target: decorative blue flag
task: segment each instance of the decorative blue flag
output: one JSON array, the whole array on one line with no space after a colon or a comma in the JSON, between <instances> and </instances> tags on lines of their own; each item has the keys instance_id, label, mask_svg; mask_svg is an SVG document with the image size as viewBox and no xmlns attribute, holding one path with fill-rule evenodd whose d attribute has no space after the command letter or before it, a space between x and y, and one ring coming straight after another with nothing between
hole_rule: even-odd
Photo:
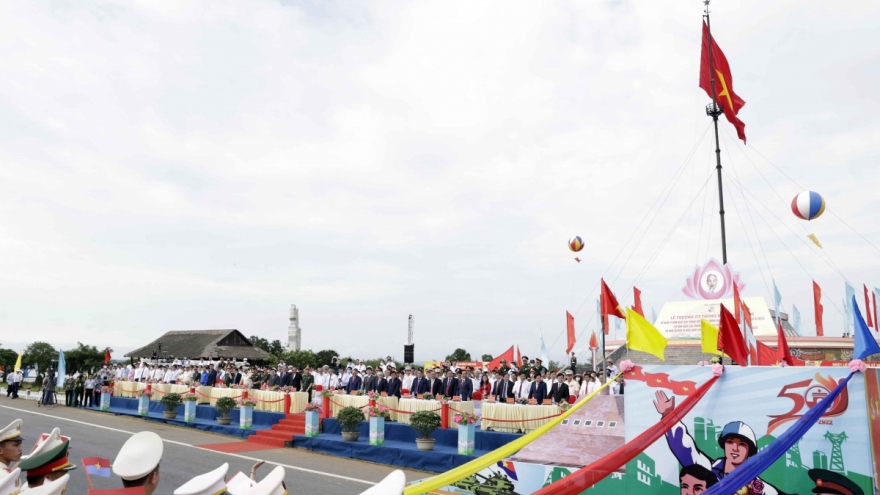
<instances>
[{"instance_id":1,"label":"decorative blue flag","mask_svg":"<svg viewBox=\"0 0 880 495\"><path fill-rule=\"evenodd\" d=\"M775 280L773 280L774 304L775 308L775 312L777 323L781 322L781 314L780 309L782 297L775 283Z\"/></svg>"},{"instance_id":2,"label":"decorative blue flag","mask_svg":"<svg viewBox=\"0 0 880 495\"><path fill-rule=\"evenodd\" d=\"M652 306L652 324L655 325L656 325L657 318L657 314L655 309Z\"/></svg>"},{"instance_id":3,"label":"decorative blue flag","mask_svg":"<svg viewBox=\"0 0 880 495\"><path fill-rule=\"evenodd\" d=\"M547 351L543 337L543 334L541 334L541 356L540 356L542 360L545 364L545 366L549 368L550 364Z\"/></svg>"},{"instance_id":4,"label":"decorative blue flag","mask_svg":"<svg viewBox=\"0 0 880 495\"><path fill-rule=\"evenodd\" d=\"M853 357L857 359L864 359L873 354L880 354L880 346L873 337L870 332L865 321L860 312L854 295L851 300L853 308L855 327L854 338L855 340Z\"/></svg>"},{"instance_id":5,"label":"decorative blue flag","mask_svg":"<svg viewBox=\"0 0 880 495\"><path fill-rule=\"evenodd\" d=\"M800 322L801 324L801 316L800 312L795 305L792 306L793 320L793 326L798 335L801 335Z\"/></svg>"},{"instance_id":6,"label":"decorative blue flag","mask_svg":"<svg viewBox=\"0 0 880 495\"><path fill-rule=\"evenodd\" d=\"M844 332L852 334L854 332L853 309L851 303L854 299L855 292L853 287L845 280L845 288L844 311L845 325Z\"/></svg>"},{"instance_id":7,"label":"decorative blue flag","mask_svg":"<svg viewBox=\"0 0 880 495\"><path fill-rule=\"evenodd\" d=\"M65 358L63 350L59 350L58 367L57 371L56 380L56 389L63 389L65 381L66 371L66 365Z\"/></svg>"}]
</instances>

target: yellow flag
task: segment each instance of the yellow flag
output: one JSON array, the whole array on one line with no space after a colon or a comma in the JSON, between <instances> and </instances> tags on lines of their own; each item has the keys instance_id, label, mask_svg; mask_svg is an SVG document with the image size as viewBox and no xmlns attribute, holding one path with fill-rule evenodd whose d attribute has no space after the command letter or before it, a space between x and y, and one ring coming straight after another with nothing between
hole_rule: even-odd
<instances>
[{"instance_id":1,"label":"yellow flag","mask_svg":"<svg viewBox=\"0 0 880 495\"><path fill-rule=\"evenodd\" d=\"M719 328L713 325L705 319L701 319L701 336L702 352L710 354L720 355L724 354L717 348Z\"/></svg>"},{"instance_id":2,"label":"yellow flag","mask_svg":"<svg viewBox=\"0 0 880 495\"><path fill-rule=\"evenodd\" d=\"M811 233L812 234L808 234L807 236L817 247L822 248L822 246L817 237L815 234Z\"/></svg>"},{"instance_id":3,"label":"yellow flag","mask_svg":"<svg viewBox=\"0 0 880 495\"><path fill-rule=\"evenodd\" d=\"M667 339L650 323L643 317L630 308L626 308L626 320L627 324L626 339L627 348L644 352L657 356L660 360L665 360L665 349L667 345Z\"/></svg>"},{"instance_id":4,"label":"yellow flag","mask_svg":"<svg viewBox=\"0 0 880 495\"><path fill-rule=\"evenodd\" d=\"M22 354L19 353L17 359L17 360L14 366L14 371L18 371L21 367L22 361Z\"/></svg>"}]
</instances>

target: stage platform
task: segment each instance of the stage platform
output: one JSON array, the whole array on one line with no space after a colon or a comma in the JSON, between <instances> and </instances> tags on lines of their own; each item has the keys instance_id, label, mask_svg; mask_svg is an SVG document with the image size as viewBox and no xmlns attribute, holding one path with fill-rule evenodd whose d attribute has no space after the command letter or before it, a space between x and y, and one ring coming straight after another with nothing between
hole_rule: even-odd
<instances>
[{"instance_id":1,"label":"stage platform","mask_svg":"<svg viewBox=\"0 0 880 495\"><path fill-rule=\"evenodd\" d=\"M184 422L184 405L178 406L178 418L170 420L164 418L165 407L161 402L151 401L148 416L141 416L137 414L138 400L133 398L120 398L112 397L108 413L138 417L153 421L162 422L178 426L189 427L204 431L239 437L246 438L260 430L267 430L284 418L285 414L262 411L253 411L253 424L251 429L244 430L239 428L239 409L235 409L229 413L233 419L231 424L227 426L219 425L216 420L217 413L213 406L205 405L198 405L196 409L196 420L192 423ZM98 407L91 407L86 409L102 412Z\"/></svg>"},{"instance_id":2,"label":"stage platform","mask_svg":"<svg viewBox=\"0 0 880 495\"><path fill-rule=\"evenodd\" d=\"M295 436L292 446L336 456L357 459L399 467L441 473L466 463L522 436L509 433L475 431L475 453L471 456L457 454L458 431L454 429L436 430L431 436L437 440L433 451L424 452L418 450L415 441L417 434L409 425L403 425L393 422L385 422L385 444L381 446L369 446L369 423L364 421L360 426L360 436L357 442L347 442L342 440L340 426L334 418L322 420L322 433L315 437Z\"/></svg>"}]
</instances>

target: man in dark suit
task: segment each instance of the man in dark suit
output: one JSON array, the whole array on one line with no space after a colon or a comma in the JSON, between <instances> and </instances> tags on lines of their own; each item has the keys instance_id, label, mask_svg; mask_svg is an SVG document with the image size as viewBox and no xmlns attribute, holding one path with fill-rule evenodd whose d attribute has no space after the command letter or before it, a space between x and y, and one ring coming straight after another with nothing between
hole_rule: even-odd
<instances>
[{"instance_id":1,"label":"man in dark suit","mask_svg":"<svg viewBox=\"0 0 880 495\"><path fill-rule=\"evenodd\" d=\"M294 388L298 391L302 391L302 374L298 372L298 369L294 366L292 369L292 374L290 380L290 386Z\"/></svg>"},{"instance_id":2,"label":"man in dark suit","mask_svg":"<svg viewBox=\"0 0 880 495\"><path fill-rule=\"evenodd\" d=\"M471 379L467 377L467 374L459 371L457 378L458 385L457 383L458 393L455 395L459 395L462 401L469 401L473 392L473 383Z\"/></svg>"},{"instance_id":3,"label":"man in dark suit","mask_svg":"<svg viewBox=\"0 0 880 495\"><path fill-rule=\"evenodd\" d=\"M396 397L400 400L402 387L402 382L400 379L396 370L391 371L391 379L388 380L387 387L387 393L389 397L392 396Z\"/></svg>"},{"instance_id":4,"label":"man in dark suit","mask_svg":"<svg viewBox=\"0 0 880 495\"><path fill-rule=\"evenodd\" d=\"M277 374L275 369L270 369L270 374L267 382L267 386L271 388L272 387L279 386L280 380Z\"/></svg>"},{"instance_id":5,"label":"man in dark suit","mask_svg":"<svg viewBox=\"0 0 880 495\"><path fill-rule=\"evenodd\" d=\"M500 379L496 380L491 393L496 397L496 401L505 402L507 398L514 398L514 394L513 383L508 380L508 375L503 374Z\"/></svg>"},{"instance_id":6,"label":"man in dark suit","mask_svg":"<svg viewBox=\"0 0 880 495\"><path fill-rule=\"evenodd\" d=\"M207 379L207 386L215 387L217 380L217 371L215 370L213 365L209 365L209 369Z\"/></svg>"},{"instance_id":7,"label":"man in dark suit","mask_svg":"<svg viewBox=\"0 0 880 495\"><path fill-rule=\"evenodd\" d=\"M363 389L366 394L371 391L375 391L376 385L376 378L373 373L373 369L370 367L366 367L366 375L363 380Z\"/></svg>"},{"instance_id":8,"label":"man in dark suit","mask_svg":"<svg viewBox=\"0 0 880 495\"><path fill-rule=\"evenodd\" d=\"M240 371L241 370L236 370L234 373L232 380L232 384L235 385L239 385L241 381L242 375Z\"/></svg>"},{"instance_id":9,"label":"man in dark suit","mask_svg":"<svg viewBox=\"0 0 880 495\"><path fill-rule=\"evenodd\" d=\"M428 380L424 377L421 369L416 369L416 376L413 380L411 387L411 395L416 396L419 394L424 394L428 384Z\"/></svg>"},{"instance_id":10,"label":"man in dark suit","mask_svg":"<svg viewBox=\"0 0 880 495\"><path fill-rule=\"evenodd\" d=\"M290 386L290 383L292 378L292 374L289 367L283 366L279 368L279 386L284 387Z\"/></svg>"},{"instance_id":11,"label":"man in dark suit","mask_svg":"<svg viewBox=\"0 0 880 495\"><path fill-rule=\"evenodd\" d=\"M362 379L359 375L358 369L354 368L352 370L352 375L346 388L346 392L350 393L354 391L360 390L362 385Z\"/></svg>"},{"instance_id":12,"label":"man in dark suit","mask_svg":"<svg viewBox=\"0 0 880 495\"><path fill-rule=\"evenodd\" d=\"M564 381L564 373L557 373L556 377L556 381L551 387L549 394L553 399L553 402L557 404L568 400L569 396L569 390L568 386Z\"/></svg>"},{"instance_id":13,"label":"man in dark suit","mask_svg":"<svg viewBox=\"0 0 880 495\"><path fill-rule=\"evenodd\" d=\"M540 405L547 396L547 389L546 384L543 380L540 374L536 374L535 381L531 385L529 393L529 399L535 399Z\"/></svg>"},{"instance_id":14,"label":"man in dark suit","mask_svg":"<svg viewBox=\"0 0 880 495\"><path fill-rule=\"evenodd\" d=\"M446 371L446 377L443 382L441 394L445 396L450 398L458 394L458 380L455 379L451 370Z\"/></svg>"},{"instance_id":15,"label":"man in dark suit","mask_svg":"<svg viewBox=\"0 0 880 495\"><path fill-rule=\"evenodd\" d=\"M377 394L386 393L388 392L388 379L384 375L383 371L377 371L376 380L375 390Z\"/></svg>"},{"instance_id":16,"label":"man in dark suit","mask_svg":"<svg viewBox=\"0 0 880 495\"><path fill-rule=\"evenodd\" d=\"M430 371L429 376L429 387L428 392L435 396L441 393L443 389L443 384L441 379L437 376L435 371Z\"/></svg>"}]
</instances>

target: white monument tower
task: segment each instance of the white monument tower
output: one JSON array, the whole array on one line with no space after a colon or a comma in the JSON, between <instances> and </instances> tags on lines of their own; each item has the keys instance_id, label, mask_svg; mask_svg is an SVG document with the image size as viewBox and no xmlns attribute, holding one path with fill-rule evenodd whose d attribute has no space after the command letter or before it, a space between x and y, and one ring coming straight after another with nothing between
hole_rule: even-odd
<instances>
[{"instance_id":1,"label":"white monument tower","mask_svg":"<svg viewBox=\"0 0 880 495\"><path fill-rule=\"evenodd\" d=\"M297 351L301 350L301 330L299 324L298 309L295 304L291 305L289 321L290 319L290 324L288 330L288 343L287 347L289 351Z\"/></svg>"}]
</instances>

